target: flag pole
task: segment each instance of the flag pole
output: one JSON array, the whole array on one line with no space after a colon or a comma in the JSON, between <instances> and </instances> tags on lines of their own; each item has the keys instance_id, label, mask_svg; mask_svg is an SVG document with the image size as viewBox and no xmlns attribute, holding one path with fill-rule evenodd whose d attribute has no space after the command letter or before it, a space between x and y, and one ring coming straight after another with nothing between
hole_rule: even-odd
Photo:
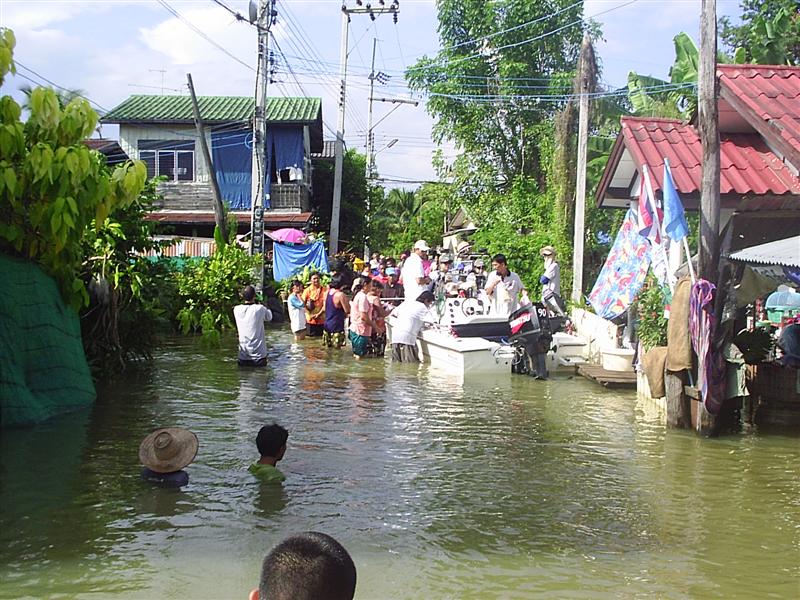
<instances>
[{"instance_id":1,"label":"flag pole","mask_svg":"<svg viewBox=\"0 0 800 600\"><path fill-rule=\"evenodd\" d=\"M651 200L652 203L653 217L655 225L661 236L662 243L658 244L663 255L664 263L667 267L667 283L671 293L674 293L674 286L669 271L669 262L663 242L666 236L664 231L662 230L660 218L658 214L658 209L649 174L649 170L647 164L643 164L642 168L647 195Z\"/></svg>"},{"instance_id":2,"label":"flag pole","mask_svg":"<svg viewBox=\"0 0 800 600\"><path fill-rule=\"evenodd\" d=\"M696 276L694 270L692 260L692 256L688 244L687 235L682 238L683 246L686 253L687 258L687 262L691 280L693 284L696 283ZM670 177L672 177L671 170L669 163L669 159L665 158L664 161L666 169L670 172Z\"/></svg>"}]
</instances>

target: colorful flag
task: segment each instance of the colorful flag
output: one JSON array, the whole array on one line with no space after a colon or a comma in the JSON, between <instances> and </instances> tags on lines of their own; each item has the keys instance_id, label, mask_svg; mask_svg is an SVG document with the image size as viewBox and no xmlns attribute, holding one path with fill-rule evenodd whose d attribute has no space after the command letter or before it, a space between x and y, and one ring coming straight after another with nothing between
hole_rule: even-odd
<instances>
[{"instance_id":1,"label":"colorful flag","mask_svg":"<svg viewBox=\"0 0 800 600\"><path fill-rule=\"evenodd\" d=\"M683 207L674 184L669 164L666 158L664 164L663 191L664 219L664 231L669 238L675 241L680 241L688 235L688 228Z\"/></svg>"},{"instance_id":2,"label":"colorful flag","mask_svg":"<svg viewBox=\"0 0 800 600\"><path fill-rule=\"evenodd\" d=\"M654 217L654 206L657 206L649 192L649 186L646 185L646 166L644 166L642 177L640 177L640 184L638 208L638 228L639 234L656 244L661 244L661 238L660 229L658 225L661 221L663 216L662 212L656 207L658 214L658 221Z\"/></svg>"}]
</instances>

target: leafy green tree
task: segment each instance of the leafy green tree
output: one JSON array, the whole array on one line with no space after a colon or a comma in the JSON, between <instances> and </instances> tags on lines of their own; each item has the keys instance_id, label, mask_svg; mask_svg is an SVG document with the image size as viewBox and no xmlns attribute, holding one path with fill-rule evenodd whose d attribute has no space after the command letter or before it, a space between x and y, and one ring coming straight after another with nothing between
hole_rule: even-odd
<instances>
[{"instance_id":1,"label":"leafy green tree","mask_svg":"<svg viewBox=\"0 0 800 600\"><path fill-rule=\"evenodd\" d=\"M366 156L353 149L349 149L344 155L343 163L339 237L341 246L360 255L363 249L366 232L365 225L366 208L365 201L369 192L372 202L379 203L383 192L379 186L368 187L366 176ZM332 206L334 172L332 162L322 162L314 166L313 185L314 195L317 205L317 224L315 228L324 232L329 231Z\"/></svg>"},{"instance_id":2,"label":"leafy green tree","mask_svg":"<svg viewBox=\"0 0 800 600\"><path fill-rule=\"evenodd\" d=\"M244 286L253 283L256 268L261 265L262 255L250 256L245 250L235 244L220 245L210 258L192 260L177 277L180 307L177 316L183 334L201 332L205 341L213 343L219 342L219 332L233 327L232 316L233 307L239 303L239 293Z\"/></svg>"},{"instance_id":3,"label":"leafy green tree","mask_svg":"<svg viewBox=\"0 0 800 600\"><path fill-rule=\"evenodd\" d=\"M723 42L737 63L751 62L761 64L775 64L800 65L800 11L796 0L742 0L740 5L742 9L741 23L735 26L728 17L722 17L719 21L720 36Z\"/></svg>"},{"instance_id":4,"label":"leafy green tree","mask_svg":"<svg viewBox=\"0 0 800 600\"><path fill-rule=\"evenodd\" d=\"M58 90L54 90L60 106L63 110L71 101L85 96L85 91L78 89L60 89ZM28 84L22 84L19 89L26 97L26 99L22 106L23 110L29 110L30 106L30 98L35 88Z\"/></svg>"},{"instance_id":5,"label":"leafy green tree","mask_svg":"<svg viewBox=\"0 0 800 600\"><path fill-rule=\"evenodd\" d=\"M85 281L80 277L84 257L83 239L88 227L101 228L114 208L127 206L138 197L145 184L147 168L139 161L125 163L109 173L101 155L86 146L83 141L94 129L97 117L85 99L75 98L62 108L53 89L37 88L30 93L28 118L24 123L20 120L22 108L9 96L0 97L0 251L35 261L57 282L66 301L76 309L89 301ZM13 53L15 38L9 29L0 29L0 85L9 72L14 72Z\"/></svg>"},{"instance_id":6,"label":"leafy green tree","mask_svg":"<svg viewBox=\"0 0 800 600\"><path fill-rule=\"evenodd\" d=\"M688 34L682 32L674 37L675 59L670 71L670 81L630 72L628 76L628 96L633 113L638 116L646 116L670 118L688 118L692 116L697 106L696 86L698 76L699 50L693 40Z\"/></svg>"},{"instance_id":7,"label":"leafy green tree","mask_svg":"<svg viewBox=\"0 0 800 600\"><path fill-rule=\"evenodd\" d=\"M443 0L437 3L439 24L438 30L443 47L435 57L424 57L406 71L411 88L428 93L427 111L434 117L433 137L436 142L453 141L462 152L450 168L457 195L476 197L487 191L510 188L518 176L532 178L543 188L545 173L540 152L537 125L553 116L563 102L558 99L569 93L569 85L565 86L560 74L573 72L582 35L582 5L568 0L554 0L550 2L519 2L515 0Z\"/></svg>"},{"instance_id":8,"label":"leafy green tree","mask_svg":"<svg viewBox=\"0 0 800 600\"><path fill-rule=\"evenodd\" d=\"M171 243L154 241L155 224L145 218L153 210L154 202L160 197L157 191L158 179L151 179L137 199L125 206L116 208L99 228L89 227L83 240L85 258L80 277L89 284L90 304L81 310L81 325L86 356L96 376L105 377L124 370L132 363L142 360L150 360L152 350L158 343L160 332L169 328L177 310L177 285L173 263L170 259L152 260L142 254L152 250L157 250Z\"/></svg>"},{"instance_id":9,"label":"leafy green tree","mask_svg":"<svg viewBox=\"0 0 800 600\"><path fill-rule=\"evenodd\" d=\"M426 183L416 190L408 190L397 188L390 190L372 218L376 231L374 247L386 253L396 255L406 249L411 248L416 240L424 239L434 246L441 244L445 225L445 215L450 188L447 184L433 183Z\"/></svg>"}]
</instances>

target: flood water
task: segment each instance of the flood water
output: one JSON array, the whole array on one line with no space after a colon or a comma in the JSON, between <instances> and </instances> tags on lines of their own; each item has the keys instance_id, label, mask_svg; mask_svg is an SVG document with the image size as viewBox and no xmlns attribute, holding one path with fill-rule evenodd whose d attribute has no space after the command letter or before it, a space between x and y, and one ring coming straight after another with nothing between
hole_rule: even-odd
<instances>
[{"instance_id":1,"label":"flood water","mask_svg":"<svg viewBox=\"0 0 800 600\"><path fill-rule=\"evenodd\" d=\"M226 338L220 350L204 350L196 340L172 339L158 353L153 368L101 390L94 408L32 429L0 432L0 598L243 598L257 583L261 558L272 545L293 531L316 530L332 534L350 550L358 569L357 599L512 598L800 598L800 438L786 434L751 434L707 440L685 432L666 431L657 411L636 401L634 392L610 392L580 378L541 382L520 375L463 385L417 365L397 365L378 360L355 362L348 353L322 349L316 339L293 345L287 331L272 331L269 369L240 371L235 364L235 339ZM148 431L167 424L191 428L199 437L201 450L189 470L191 483L181 491L154 488L139 480L138 445ZM259 427L274 420L290 429L288 451L279 466L288 477L283 487L261 486L246 470L257 455L253 440Z\"/></svg>"}]
</instances>

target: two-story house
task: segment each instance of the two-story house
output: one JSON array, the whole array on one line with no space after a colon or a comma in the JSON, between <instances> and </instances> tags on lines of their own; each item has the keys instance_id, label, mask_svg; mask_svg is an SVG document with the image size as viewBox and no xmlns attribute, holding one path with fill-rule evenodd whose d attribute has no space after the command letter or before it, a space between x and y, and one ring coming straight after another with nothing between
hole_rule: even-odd
<instances>
[{"instance_id":1,"label":"two-story house","mask_svg":"<svg viewBox=\"0 0 800 600\"><path fill-rule=\"evenodd\" d=\"M120 125L119 144L126 155L146 162L149 176L164 176L168 179L159 187L164 197L163 205L149 218L171 225L177 235L210 236L214 226L213 195L209 169L204 159L194 122L191 97L178 95L133 95L106 114L101 121ZM311 155L323 151L321 99L304 97L269 97L267 107L267 162L269 166L269 206L264 215L264 228L305 227L312 216L313 200ZM252 158L252 121L254 110L254 98L233 96L200 96L198 102L215 173L224 202L238 218L240 232L249 231L251 214L251 183L255 169Z\"/></svg>"}]
</instances>

